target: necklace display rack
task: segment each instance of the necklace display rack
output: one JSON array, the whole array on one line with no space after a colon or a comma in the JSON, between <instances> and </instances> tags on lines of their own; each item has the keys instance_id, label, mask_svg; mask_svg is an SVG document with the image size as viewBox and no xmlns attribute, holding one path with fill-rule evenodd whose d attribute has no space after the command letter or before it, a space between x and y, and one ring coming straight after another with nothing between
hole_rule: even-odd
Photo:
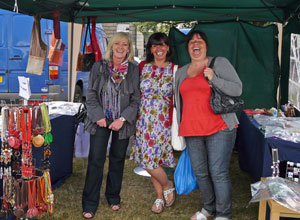
<instances>
[{"instance_id":1,"label":"necklace display rack","mask_svg":"<svg viewBox=\"0 0 300 220\"><path fill-rule=\"evenodd\" d=\"M54 213L54 196L51 185L50 170L51 143L53 139L51 133L51 125L47 105L43 103L38 105L29 105L25 102L26 105L12 104L8 105L0 104L1 110L2 125L1 142L0 171L0 178L3 182L2 208L1 212L5 213L7 217L13 215L21 219L25 218L40 217L45 215ZM44 147L44 155L42 167L36 167L33 155L33 147Z\"/></svg>"}]
</instances>

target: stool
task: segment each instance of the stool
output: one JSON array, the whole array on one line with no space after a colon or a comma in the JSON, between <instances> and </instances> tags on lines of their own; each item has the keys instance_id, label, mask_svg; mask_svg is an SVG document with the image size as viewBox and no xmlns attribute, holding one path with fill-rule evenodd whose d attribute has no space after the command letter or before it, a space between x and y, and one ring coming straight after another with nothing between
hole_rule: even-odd
<instances>
[{"instance_id":1,"label":"stool","mask_svg":"<svg viewBox=\"0 0 300 220\"><path fill-rule=\"evenodd\" d=\"M266 206L268 202L268 204L270 208L270 220L279 220L281 216L282 217L299 218L300 218L300 213L298 212L293 211L281 205L275 201L273 200L263 200L265 201L260 201L259 206L259 215L258 220L265 220L266 216ZM264 180L266 178L261 178L261 180Z\"/></svg>"}]
</instances>

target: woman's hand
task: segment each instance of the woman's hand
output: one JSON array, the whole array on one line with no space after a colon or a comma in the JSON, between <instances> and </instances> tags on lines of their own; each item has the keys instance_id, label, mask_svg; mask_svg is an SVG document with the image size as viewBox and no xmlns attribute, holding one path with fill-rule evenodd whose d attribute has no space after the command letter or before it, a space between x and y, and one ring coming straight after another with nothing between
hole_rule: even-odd
<instances>
[{"instance_id":1,"label":"woman's hand","mask_svg":"<svg viewBox=\"0 0 300 220\"><path fill-rule=\"evenodd\" d=\"M114 120L110 125L109 128L110 129L114 130L112 131L117 131L123 126L124 122L123 122L119 119Z\"/></svg>"},{"instance_id":2,"label":"woman's hand","mask_svg":"<svg viewBox=\"0 0 300 220\"><path fill-rule=\"evenodd\" d=\"M106 120L107 119L103 118L101 119L96 122L98 126L102 127L106 127L107 125L106 124Z\"/></svg>"},{"instance_id":3,"label":"woman's hand","mask_svg":"<svg viewBox=\"0 0 300 220\"><path fill-rule=\"evenodd\" d=\"M206 77L210 82L212 79L214 74L214 70L210 68L207 67L204 71L204 77Z\"/></svg>"}]
</instances>

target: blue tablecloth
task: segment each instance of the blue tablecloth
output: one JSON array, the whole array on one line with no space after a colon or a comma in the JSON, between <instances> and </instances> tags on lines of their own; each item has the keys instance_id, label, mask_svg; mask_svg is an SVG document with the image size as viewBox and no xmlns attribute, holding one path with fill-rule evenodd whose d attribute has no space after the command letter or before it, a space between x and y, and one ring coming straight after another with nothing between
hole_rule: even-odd
<instances>
[{"instance_id":1,"label":"blue tablecloth","mask_svg":"<svg viewBox=\"0 0 300 220\"><path fill-rule=\"evenodd\" d=\"M51 154L50 161L51 165L50 170L51 181L53 190L64 183L67 178L72 174L72 168L74 147L75 129L75 116L69 116L63 115L50 119L52 129L53 141L50 146L51 146L52 156ZM34 164L38 167L42 166L42 162L44 157L43 152L44 154L43 147L37 148L33 146L33 152ZM0 180L0 193L2 196L2 180ZM0 220L4 220L13 219L14 217L9 218L0 218Z\"/></svg>"},{"instance_id":2,"label":"blue tablecloth","mask_svg":"<svg viewBox=\"0 0 300 220\"><path fill-rule=\"evenodd\" d=\"M259 129L259 125L256 120L246 114L243 111L240 117L240 124L238 129L237 136L236 144L239 156L239 160L240 168L245 171L248 172L255 181L259 181L261 177L267 177L272 175L272 161L271 148L278 148L279 160L281 161L288 160L286 161L300 162L300 143L295 143L288 141L283 140L279 138L272 137L272 138L264 138L264 132Z\"/></svg>"},{"instance_id":3,"label":"blue tablecloth","mask_svg":"<svg viewBox=\"0 0 300 220\"><path fill-rule=\"evenodd\" d=\"M74 147L75 131L75 116L62 115L54 118L50 120L52 129L53 141L50 145L51 147L52 154L50 158L51 167L50 168L50 172L52 187L54 189L63 184L68 177L72 174L72 168ZM44 152L42 147L40 148L33 147L33 156L35 160L36 167L41 167L44 156Z\"/></svg>"},{"instance_id":4,"label":"blue tablecloth","mask_svg":"<svg viewBox=\"0 0 300 220\"><path fill-rule=\"evenodd\" d=\"M265 177L272 176L272 161L271 148L278 148L279 160L282 161L286 160L296 162L300 162L300 143L295 143L288 141L283 140L279 138L272 137L272 138L264 138L264 132L259 129L259 125L256 120L246 114L242 111L240 118L240 123L237 134L236 145L238 151L239 157L239 162L240 168L244 171L248 172L255 181L259 181L261 177ZM280 220L291 220L295 218L285 218L281 217ZM267 212L266 219L269 219L269 209L267 206Z\"/></svg>"}]
</instances>

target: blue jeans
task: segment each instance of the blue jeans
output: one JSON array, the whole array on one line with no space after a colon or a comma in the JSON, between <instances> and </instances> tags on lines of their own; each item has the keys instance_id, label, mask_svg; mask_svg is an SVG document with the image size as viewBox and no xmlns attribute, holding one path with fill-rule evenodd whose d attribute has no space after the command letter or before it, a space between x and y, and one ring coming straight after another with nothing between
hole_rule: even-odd
<instances>
[{"instance_id":1,"label":"blue jeans","mask_svg":"<svg viewBox=\"0 0 300 220\"><path fill-rule=\"evenodd\" d=\"M194 174L195 174L200 191L204 209L208 211L211 215L215 215L217 217L222 217L231 219L232 215L232 188L229 173L229 168L232 150L235 142L236 134L236 129L231 130L225 129L208 136L199 136L185 137Z\"/></svg>"}]
</instances>

